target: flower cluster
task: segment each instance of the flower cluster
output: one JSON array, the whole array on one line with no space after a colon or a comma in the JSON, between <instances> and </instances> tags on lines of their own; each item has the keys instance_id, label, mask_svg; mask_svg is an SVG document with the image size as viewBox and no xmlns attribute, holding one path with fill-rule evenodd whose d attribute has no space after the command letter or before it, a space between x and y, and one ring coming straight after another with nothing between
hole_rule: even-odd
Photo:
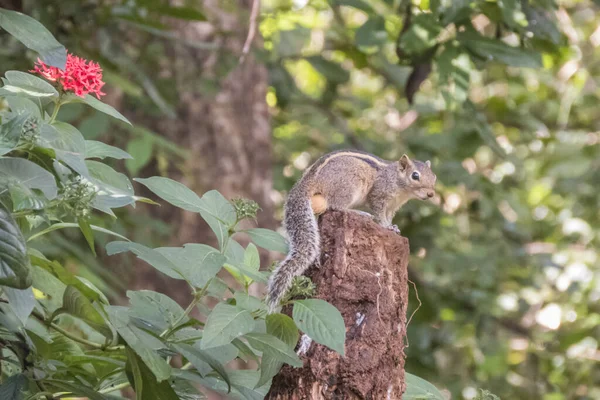
<instances>
[{"instance_id":1,"label":"flower cluster","mask_svg":"<svg viewBox=\"0 0 600 400\"><path fill-rule=\"evenodd\" d=\"M236 198L231 200L235 209L238 220L241 220L247 218L256 218L256 214L260 208L258 204L252 200L247 199L243 198Z\"/></svg>"},{"instance_id":2,"label":"flower cluster","mask_svg":"<svg viewBox=\"0 0 600 400\"><path fill-rule=\"evenodd\" d=\"M97 188L90 182L78 175L73 174L69 179L63 182L59 190L59 204L63 206L68 215L74 215L78 218L82 218L86 219L90 217L93 204L93 202L97 194Z\"/></svg>"},{"instance_id":3,"label":"flower cluster","mask_svg":"<svg viewBox=\"0 0 600 400\"><path fill-rule=\"evenodd\" d=\"M97 63L69 54L68 53L66 64L64 70L54 67L49 66L39 59L36 64L34 70L30 71L39 74L48 80L59 83L65 91L70 91L80 97L84 97L89 93L95 94L98 99L105 94L100 90L105 83L102 80L102 69Z\"/></svg>"},{"instance_id":4,"label":"flower cluster","mask_svg":"<svg viewBox=\"0 0 600 400\"><path fill-rule=\"evenodd\" d=\"M27 143L34 144L39 136L40 132L40 121L38 117L30 116L24 123L22 129L20 138L23 142Z\"/></svg>"}]
</instances>

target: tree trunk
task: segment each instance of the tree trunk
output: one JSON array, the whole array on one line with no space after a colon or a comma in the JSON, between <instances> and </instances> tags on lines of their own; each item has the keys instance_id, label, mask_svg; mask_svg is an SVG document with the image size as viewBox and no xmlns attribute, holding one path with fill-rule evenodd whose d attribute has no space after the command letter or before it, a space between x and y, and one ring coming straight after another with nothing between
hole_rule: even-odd
<instances>
[{"instance_id":1,"label":"tree trunk","mask_svg":"<svg viewBox=\"0 0 600 400\"><path fill-rule=\"evenodd\" d=\"M332 211L324 214L320 219L320 228L322 239L321 268L312 267L307 274L317 286L317 298L328 301L340 310L346 326L345 357L323 346L312 343L307 351L298 350L304 362L304 367L295 369L287 366L275 377L267 399L276 400L373 399L400 399L405 389L404 374L404 354L406 331L406 314L408 298L407 273L409 250L408 240L376 224L367 217L351 212Z\"/></svg>"},{"instance_id":2,"label":"tree trunk","mask_svg":"<svg viewBox=\"0 0 600 400\"><path fill-rule=\"evenodd\" d=\"M200 195L212 189L219 190L226 198L245 197L256 201L262 209L258 216L258 226L272 229L276 225L271 197L272 185L271 131L266 96L268 81L267 69L250 52L241 65L239 61L249 30L249 24L251 1L240 0L237 7L230 3L228 7L218 1L207 1L202 5L211 22L183 23L179 22L172 24L176 33L191 42L215 44L219 49L214 51L193 49L181 44L173 45L170 56L172 60L169 73L177 79L177 88L180 100L176 119L162 119L152 122L145 119L144 123L151 123L155 130L182 147L188 149L191 155L178 170L169 171L169 177L183 183ZM217 244L212 231L197 213L186 212L164 204L160 209L152 208L151 212L178 229L170 244L177 246L191 242ZM183 305L189 298L189 292L182 282L170 279L142 262L136 264L137 275L135 288L156 290L170 295ZM200 80L210 81L218 86L216 92L200 89ZM257 31L253 46L262 45ZM153 173L145 170L146 175Z\"/></svg>"}]
</instances>

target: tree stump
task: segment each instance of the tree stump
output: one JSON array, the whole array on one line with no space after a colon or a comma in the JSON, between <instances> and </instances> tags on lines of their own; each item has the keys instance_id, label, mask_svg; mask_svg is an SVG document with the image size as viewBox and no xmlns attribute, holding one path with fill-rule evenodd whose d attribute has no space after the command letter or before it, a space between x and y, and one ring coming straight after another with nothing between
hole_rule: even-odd
<instances>
[{"instance_id":1,"label":"tree stump","mask_svg":"<svg viewBox=\"0 0 600 400\"><path fill-rule=\"evenodd\" d=\"M385 399L400 400L405 389L404 370L406 323L406 314L408 298L407 271L409 255L409 244L408 239L378 225L368 217L349 211L330 211L321 216L319 222L322 244L321 267L312 266L307 273L317 287L316 297L328 301L340 310L346 326L345 357L313 341L306 353L299 352L305 367L295 369L286 365L274 379L267 399L274 400L368 399L379 400Z\"/></svg>"}]
</instances>

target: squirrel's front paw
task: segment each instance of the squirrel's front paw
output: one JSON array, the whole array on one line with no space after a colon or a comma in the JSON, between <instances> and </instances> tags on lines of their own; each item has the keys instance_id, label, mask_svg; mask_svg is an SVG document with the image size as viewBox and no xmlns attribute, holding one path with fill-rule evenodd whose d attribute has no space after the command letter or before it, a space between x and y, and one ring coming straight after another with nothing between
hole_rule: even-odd
<instances>
[{"instance_id":1,"label":"squirrel's front paw","mask_svg":"<svg viewBox=\"0 0 600 400\"><path fill-rule=\"evenodd\" d=\"M402 233L401 232L397 225L393 224L393 225L388 226L388 229L398 234Z\"/></svg>"}]
</instances>

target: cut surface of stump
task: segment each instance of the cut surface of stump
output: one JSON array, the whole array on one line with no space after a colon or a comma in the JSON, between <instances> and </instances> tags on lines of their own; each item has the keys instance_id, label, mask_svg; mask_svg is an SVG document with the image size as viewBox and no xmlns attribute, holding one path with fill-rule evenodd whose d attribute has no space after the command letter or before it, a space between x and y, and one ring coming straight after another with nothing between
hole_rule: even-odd
<instances>
[{"instance_id":1,"label":"cut surface of stump","mask_svg":"<svg viewBox=\"0 0 600 400\"><path fill-rule=\"evenodd\" d=\"M286 365L274 379L267 400L381 399L400 400L405 389L404 376L404 353L406 330L406 314L408 298L407 271L409 255L408 239L378 225L368 217L349 211L329 211L319 218L322 248L321 267L312 266L307 273L317 287L315 298L323 299L334 305L342 314L346 328L345 357L313 341L306 354L300 354L305 366L301 368L293 368Z\"/></svg>"}]
</instances>

